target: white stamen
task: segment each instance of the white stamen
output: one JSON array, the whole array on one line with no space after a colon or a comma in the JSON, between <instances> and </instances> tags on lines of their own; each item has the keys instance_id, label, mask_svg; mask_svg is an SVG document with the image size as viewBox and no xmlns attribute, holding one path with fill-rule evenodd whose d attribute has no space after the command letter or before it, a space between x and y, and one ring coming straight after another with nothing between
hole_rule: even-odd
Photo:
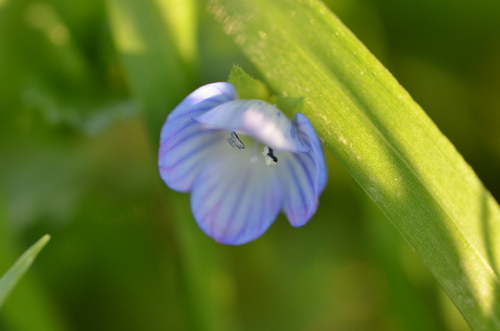
<instances>
[{"instance_id":1,"label":"white stamen","mask_svg":"<svg viewBox=\"0 0 500 331\"><path fill-rule=\"evenodd\" d=\"M276 165L278 161L278 160L276 156L274 156L272 148L265 146L262 154L265 158L265 163L268 165Z\"/></svg>"},{"instance_id":2,"label":"white stamen","mask_svg":"<svg viewBox=\"0 0 500 331\"><path fill-rule=\"evenodd\" d=\"M277 161L276 163L271 157L267 156L265 156L265 161L266 165L277 165Z\"/></svg>"}]
</instances>

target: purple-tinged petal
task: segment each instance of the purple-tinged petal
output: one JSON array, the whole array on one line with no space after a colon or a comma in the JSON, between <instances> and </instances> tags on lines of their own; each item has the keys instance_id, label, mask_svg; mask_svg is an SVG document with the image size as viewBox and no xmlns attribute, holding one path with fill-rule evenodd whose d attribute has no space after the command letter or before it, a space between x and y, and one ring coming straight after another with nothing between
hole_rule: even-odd
<instances>
[{"instance_id":1,"label":"purple-tinged petal","mask_svg":"<svg viewBox=\"0 0 500 331\"><path fill-rule=\"evenodd\" d=\"M201 170L193 185L191 197L191 204L194 216L201 229L208 235L221 243L239 245L255 239L262 235L273 222L277 216L282 204L281 190L275 169L264 164L252 164L249 160L251 154L249 152L235 158L234 154L230 154L215 161Z\"/></svg>"},{"instance_id":2,"label":"purple-tinged petal","mask_svg":"<svg viewBox=\"0 0 500 331\"><path fill-rule=\"evenodd\" d=\"M282 184L283 198L283 209L291 225L296 226L302 226L310 219L315 212L318 205L318 197L315 191L315 171L316 167L310 155L303 152L303 154L289 154L280 158L278 163L281 163L279 175Z\"/></svg>"},{"instance_id":3,"label":"purple-tinged petal","mask_svg":"<svg viewBox=\"0 0 500 331\"><path fill-rule=\"evenodd\" d=\"M279 109L272 105L260 100L240 100L236 99L225 103L206 112L195 118L196 121L208 127L238 132L252 137L277 151L304 152L309 152L309 148L301 139L295 127L292 123Z\"/></svg>"},{"instance_id":4,"label":"purple-tinged petal","mask_svg":"<svg viewBox=\"0 0 500 331\"><path fill-rule=\"evenodd\" d=\"M225 134L220 131L211 131L205 130L199 125L192 126L191 130L185 132L186 136L184 140L181 140L170 148L165 148L165 151L161 152L159 162L160 176L170 188L182 192L187 192L191 190L192 184L199 172L207 163L219 156L220 148L217 147L223 143L227 144ZM192 133L188 137L189 132Z\"/></svg>"},{"instance_id":5,"label":"purple-tinged petal","mask_svg":"<svg viewBox=\"0 0 500 331\"><path fill-rule=\"evenodd\" d=\"M236 91L231 83L219 82L205 85L199 88L187 96L169 115L167 119L171 121L181 116L189 115L190 118L198 116L202 113L226 102L237 99Z\"/></svg>"},{"instance_id":6,"label":"purple-tinged petal","mask_svg":"<svg viewBox=\"0 0 500 331\"><path fill-rule=\"evenodd\" d=\"M233 86L228 83L214 83L199 88L183 100L169 115L162 129L161 133L158 165L161 177L169 187L177 191L186 192L190 190L194 179L203 166L205 162L217 157L218 149L213 147L224 138L222 132L208 130L192 119L211 109L236 98L236 93Z\"/></svg>"},{"instance_id":7,"label":"purple-tinged petal","mask_svg":"<svg viewBox=\"0 0 500 331\"><path fill-rule=\"evenodd\" d=\"M290 223L294 226L301 226L308 222L317 209L318 205L318 199L326 184L327 176L326 166L322 147L316 134L310 123L304 115L298 113L295 117L294 122L300 135L303 140L312 150L308 153L287 153L280 159L282 170L279 174L282 184L282 189L284 193L284 198L283 209Z\"/></svg>"},{"instance_id":8,"label":"purple-tinged petal","mask_svg":"<svg viewBox=\"0 0 500 331\"><path fill-rule=\"evenodd\" d=\"M312 149L310 153L315 162L316 168L315 189L316 195L320 195L326 186L328 175L323 149L320 141L313 127L307 118L307 117L300 113L297 113L294 118L294 123L303 141L310 145Z\"/></svg>"}]
</instances>

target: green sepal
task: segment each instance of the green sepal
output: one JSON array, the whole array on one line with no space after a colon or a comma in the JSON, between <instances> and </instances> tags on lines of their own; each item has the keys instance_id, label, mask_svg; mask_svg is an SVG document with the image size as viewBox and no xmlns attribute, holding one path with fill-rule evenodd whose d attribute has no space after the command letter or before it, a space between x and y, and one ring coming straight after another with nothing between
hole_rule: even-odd
<instances>
[{"instance_id":1,"label":"green sepal","mask_svg":"<svg viewBox=\"0 0 500 331\"><path fill-rule=\"evenodd\" d=\"M294 115L299 112L302 112L303 107L304 103L304 98L302 97L289 97L279 96L273 98L271 103L275 104L278 108L291 118Z\"/></svg>"},{"instance_id":2,"label":"green sepal","mask_svg":"<svg viewBox=\"0 0 500 331\"><path fill-rule=\"evenodd\" d=\"M269 100L270 96L269 92L265 84L260 81L255 79L249 75L238 65L234 65L230 73L228 81L230 83L234 86L240 99L257 99L267 101Z\"/></svg>"}]
</instances>

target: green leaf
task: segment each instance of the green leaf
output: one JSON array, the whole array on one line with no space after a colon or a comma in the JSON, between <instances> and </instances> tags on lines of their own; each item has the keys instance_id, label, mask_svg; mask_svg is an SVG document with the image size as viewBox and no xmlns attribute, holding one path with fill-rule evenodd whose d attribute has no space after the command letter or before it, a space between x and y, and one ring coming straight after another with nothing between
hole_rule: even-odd
<instances>
[{"instance_id":1,"label":"green leaf","mask_svg":"<svg viewBox=\"0 0 500 331\"><path fill-rule=\"evenodd\" d=\"M43 249L50 239L50 235L45 235L34 244L24 253L21 256L15 263L0 279L0 308L2 307L6 300L8 296L14 288L30 267L33 262L42 249Z\"/></svg>"},{"instance_id":2,"label":"green leaf","mask_svg":"<svg viewBox=\"0 0 500 331\"><path fill-rule=\"evenodd\" d=\"M242 99L254 99L269 100L269 93L266 86L260 81L255 79L250 76L239 66L235 65L232 69L229 76L228 82L232 84L235 88L238 94L238 97Z\"/></svg>"},{"instance_id":3,"label":"green leaf","mask_svg":"<svg viewBox=\"0 0 500 331\"><path fill-rule=\"evenodd\" d=\"M235 40L277 93L284 96L304 97L305 101L302 111L311 121L325 144L396 227L420 256L473 328L477 330L500 329L500 239L500 211L498 205L459 153L395 79L341 22L320 1L262 0L222 0L209 2L209 10Z\"/></svg>"},{"instance_id":4,"label":"green leaf","mask_svg":"<svg viewBox=\"0 0 500 331\"><path fill-rule=\"evenodd\" d=\"M1 325L7 325L14 330L25 331L60 331L69 330L64 317L58 310L55 304L51 293L47 290L39 277L35 274L31 272L24 276L22 280L22 286L18 286L5 304L1 309ZM22 251L18 250L19 244L19 239L15 232L13 232L11 227L13 223L8 222L5 217L5 212L3 200L0 193L0 272L2 273L10 268L13 261L20 256ZM35 246L47 240L44 236ZM2 291L2 296L6 293Z\"/></svg>"}]
</instances>

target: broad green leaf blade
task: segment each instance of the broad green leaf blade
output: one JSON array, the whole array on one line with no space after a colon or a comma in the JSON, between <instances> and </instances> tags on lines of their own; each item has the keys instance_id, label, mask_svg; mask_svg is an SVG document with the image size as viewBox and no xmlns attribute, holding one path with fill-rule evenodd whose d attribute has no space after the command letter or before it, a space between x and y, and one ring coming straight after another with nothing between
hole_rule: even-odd
<instances>
[{"instance_id":1,"label":"broad green leaf blade","mask_svg":"<svg viewBox=\"0 0 500 331\"><path fill-rule=\"evenodd\" d=\"M34 244L24 253L21 256L15 263L0 279L0 308L2 307L6 299L13 289L30 267L33 262L42 249L43 249L50 239L50 235L45 235Z\"/></svg>"},{"instance_id":2,"label":"broad green leaf blade","mask_svg":"<svg viewBox=\"0 0 500 331\"><path fill-rule=\"evenodd\" d=\"M454 147L393 77L337 18L320 1L268 0L222 0L209 2L208 9L259 69L272 88L280 95L305 98L302 111L311 121L327 147L338 159L397 228L421 257L470 324L476 330L500 329L500 284L498 272L500 263L500 216L498 205Z\"/></svg>"}]
</instances>

